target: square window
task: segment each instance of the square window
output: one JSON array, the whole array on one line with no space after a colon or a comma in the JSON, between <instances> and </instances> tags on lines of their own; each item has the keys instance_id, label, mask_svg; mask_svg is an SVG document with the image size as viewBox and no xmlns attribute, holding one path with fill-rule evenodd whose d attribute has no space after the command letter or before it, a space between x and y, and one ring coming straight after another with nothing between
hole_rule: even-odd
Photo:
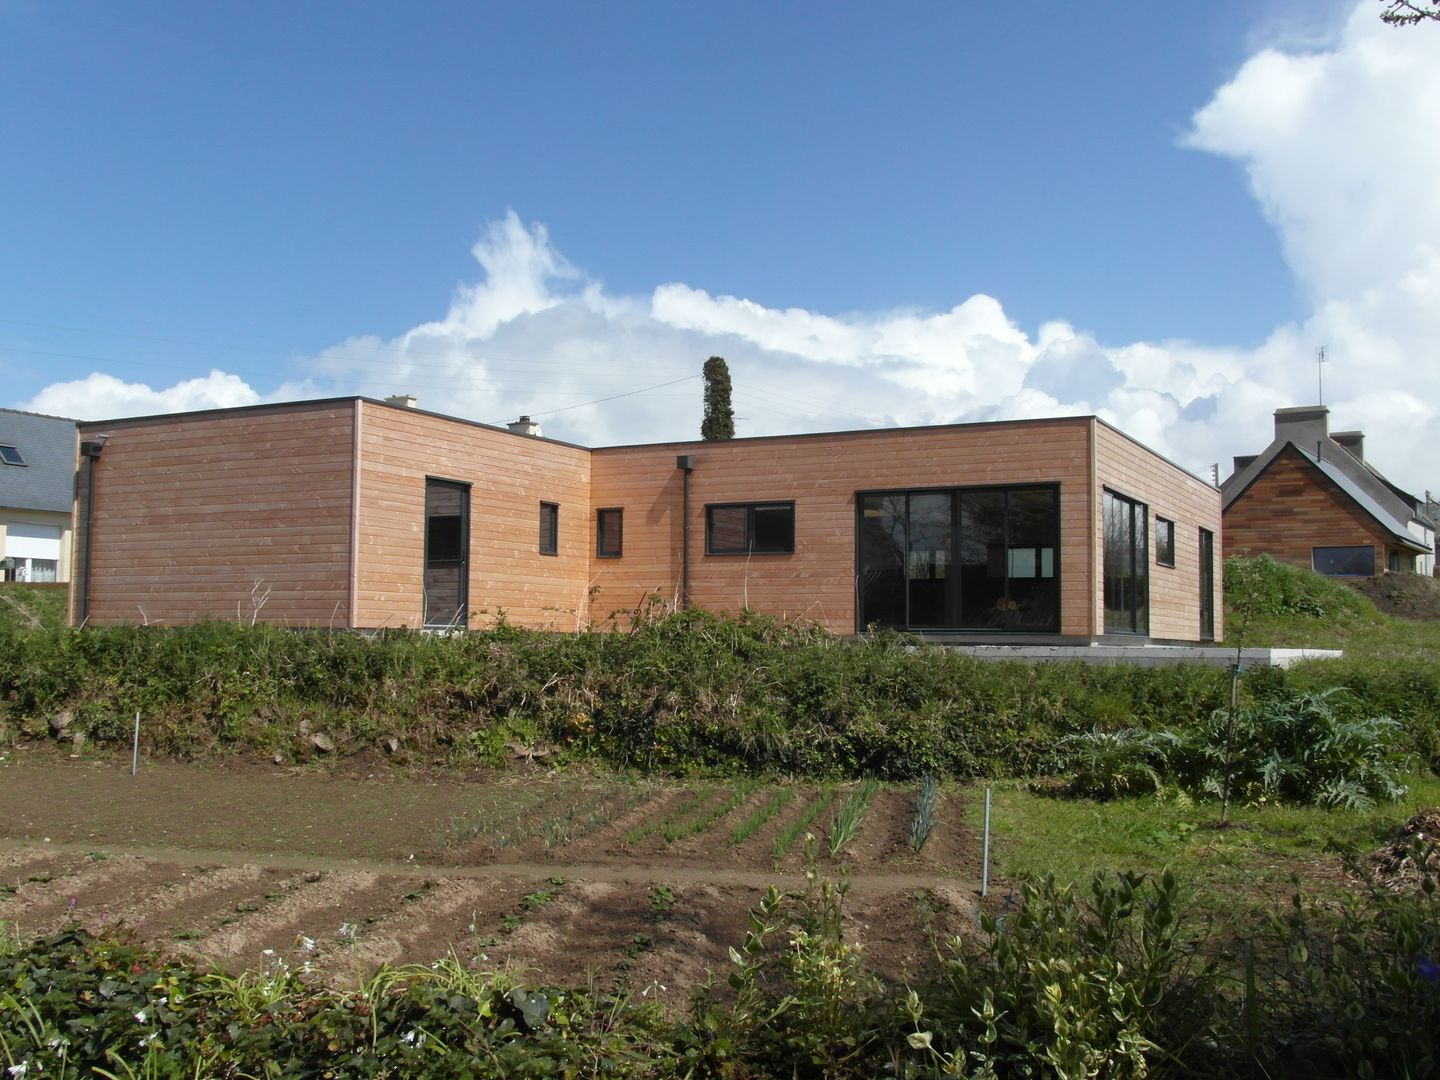
<instances>
[{"instance_id":1,"label":"square window","mask_svg":"<svg viewBox=\"0 0 1440 1080\"><path fill-rule=\"evenodd\" d=\"M558 504L543 502L540 505L538 550L540 554L549 555L558 555Z\"/></svg>"},{"instance_id":2,"label":"square window","mask_svg":"<svg viewBox=\"0 0 1440 1080\"><path fill-rule=\"evenodd\" d=\"M794 552L794 502L779 503L716 505L706 507L706 554L789 554Z\"/></svg>"},{"instance_id":3,"label":"square window","mask_svg":"<svg viewBox=\"0 0 1440 1080\"><path fill-rule=\"evenodd\" d=\"M1175 564L1174 529L1174 523L1167 519L1157 516L1155 520L1155 556L1157 564L1173 568Z\"/></svg>"},{"instance_id":4,"label":"square window","mask_svg":"<svg viewBox=\"0 0 1440 1080\"><path fill-rule=\"evenodd\" d=\"M0 445L0 461L7 465L24 467L27 464L17 447L10 445Z\"/></svg>"},{"instance_id":5,"label":"square window","mask_svg":"<svg viewBox=\"0 0 1440 1080\"><path fill-rule=\"evenodd\" d=\"M623 510L619 508L605 508L597 510L597 538L596 551L597 557L607 558L620 557L622 552Z\"/></svg>"}]
</instances>

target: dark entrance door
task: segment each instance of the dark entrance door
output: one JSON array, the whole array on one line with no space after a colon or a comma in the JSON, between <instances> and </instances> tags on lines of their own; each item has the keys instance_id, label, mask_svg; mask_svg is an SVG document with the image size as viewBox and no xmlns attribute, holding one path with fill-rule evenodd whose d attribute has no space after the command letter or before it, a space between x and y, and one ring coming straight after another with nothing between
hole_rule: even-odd
<instances>
[{"instance_id":1,"label":"dark entrance door","mask_svg":"<svg viewBox=\"0 0 1440 1080\"><path fill-rule=\"evenodd\" d=\"M1201 528L1199 532L1199 606L1200 634L1201 640L1214 640L1214 535L1211 531Z\"/></svg>"},{"instance_id":2,"label":"dark entrance door","mask_svg":"<svg viewBox=\"0 0 1440 1080\"><path fill-rule=\"evenodd\" d=\"M463 628L467 625L469 521L470 485L427 478L425 493L425 556L423 582L424 596L424 626L431 628Z\"/></svg>"}]
</instances>

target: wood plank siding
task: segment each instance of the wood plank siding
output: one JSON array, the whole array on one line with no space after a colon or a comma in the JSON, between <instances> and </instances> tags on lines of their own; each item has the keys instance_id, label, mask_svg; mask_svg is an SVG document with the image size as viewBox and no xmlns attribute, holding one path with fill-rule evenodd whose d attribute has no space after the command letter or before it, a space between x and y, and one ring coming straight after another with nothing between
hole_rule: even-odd
<instances>
[{"instance_id":1,"label":"wood plank siding","mask_svg":"<svg viewBox=\"0 0 1440 1080\"><path fill-rule=\"evenodd\" d=\"M463 553L468 597L449 586L450 611L462 602L471 628L489 625L501 614L518 626L571 630L628 618L652 597L678 607L688 564L688 602L699 607L811 619L842 635L857 631L857 493L1053 486L1058 495L1059 633L1072 637L1097 637L1103 629L1103 488L1110 487L1176 523L1176 566L1151 568L1150 636L1181 640L1198 639L1198 529L1220 533L1219 492L1092 417L989 423L588 449L368 399L354 398L81 425L81 442L108 435L95 475L93 546L71 618L100 623L250 618L298 626L419 627L425 619L427 485L447 501L431 515L447 555L431 546L431 600L458 578ZM793 504L793 553L706 554L706 506L723 504L785 504L764 520L788 542L789 505ZM617 558L597 553L597 510L621 510L622 537ZM82 455L77 492L76 566L86 555L86 460ZM726 516L727 546L745 548L744 531L762 518L743 508ZM553 554L541 552L542 503L558 507ZM451 503L468 505L468 545L461 547L458 521ZM681 515L687 475L675 459L690 456L688 520Z\"/></svg>"},{"instance_id":2,"label":"wood plank siding","mask_svg":"<svg viewBox=\"0 0 1440 1080\"><path fill-rule=\"evenodd\" d=\"M1310 569L1314 547L1371 546L1376 550L1375 566L1378 573L1385 567L1389 552L1403 550L1391 540L1389 532L1292 446L1286 446L1225 512L1225 556L1267 553L1278 561Z\"/></svg>"},{"instance_id":3,"label":"wood plank siding","mask_svg":"<svg viewBox=\"0 0 1440 1080\"><path fill-rule=\"evenodd\" d=\"M502 612L515 625L575 630L586 621L590 545L589 452L570 445L461 422L411 409L361 402L356 626L368 628L421 625L425 487L427 477L469 484L469 626L487 626ZM538 551L540 502L558 503L557 554L545 555Z\"/></svg>"},{"instance_id":4,"label":"wood plank siding","mask_svg":"<svg viewBox=\"0 0 1440 1080\"><path fill-rule=\"evenodd\" d=\"M1221 600L1221 496L1218 488L1163 459L1121 431L1097 421L1095 454L1097 487L1093 518L1095 534L1095 574L1103 574L1103 515L1100 501L1104 488L1146 505L1148 511L1147 530L1149 570L1149 637L1191 642L1199 638L1198 601L1200 585L1199 528L1205 528L1214 534L1214 635L1216 640L1223 638L1223 614ZM1174 567L1160 564L1156 559L1156 517L1174 522ZM1103 625L1103 597L1098 589L1093 598L1096 619Z\"/></svg>"},{"instance_id":5,"label":"wood plank siding","mask_svg":"<svg viewBox=\"0 0 1440 1080\"><path fill-rule=\"evenodd\" d=\"M87 622L173 624L212 619L258 620L298 626L346 625L352 405L331 403L318 406L281 406L80 425L81 441L109 435L96 468L92 534L87 535L85 498L77 500L77 553L90 543Z\"/></svg>"},{"instance_id":6,"label":"wood plank siding","mask_svg":"<svg viewBox=\"0 0 1440 1080\"><path fill-rule=\"evenodd\" d=\"M593 613L597 618L632 610L653 593L669 604L679 600L682 473L675 465L678 454L695 457L690 482L689 596L694 605L717 610L749 608L774 615L812 619L839 633L856 632L856 493L862 491L1043 483L1060 485L1061 633L1081 636L1093 633L1090 597L1097 591L1090 551L1089 418L1080 418L653 445L593 450L592 499L594 506L624 509L624 549L620 559L593 558L591 574L598 588ZM794 554L705 555L705 504L793 500L795 507Z\"/></svg>"}]
</instances>

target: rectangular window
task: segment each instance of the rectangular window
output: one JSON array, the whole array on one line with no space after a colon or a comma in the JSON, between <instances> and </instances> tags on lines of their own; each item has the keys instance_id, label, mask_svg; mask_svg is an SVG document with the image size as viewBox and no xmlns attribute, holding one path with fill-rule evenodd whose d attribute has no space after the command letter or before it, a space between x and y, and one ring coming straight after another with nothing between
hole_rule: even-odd
<instances>
[{"instance_id":1,"label":"rectangular window","mask_svg":"<svg viewBox=\"0 0 1440 1080\"><path fill-rule=\"evenodd\" d=\"M622 550L623 510L619 508L606 508L597 510L597 532L596 553L598 557L621 557Z\"/></svg>"},{"instance_id":2,"label":"rectangular window","mask_svg":"<svg viewBox=\"0 0 1440 1080\"><path fill-rule=\"evenodd\" d=\"M538 550L541 555L558 555L558 504L541 502L539 516L539 531Z\"/></svg>"},{"instance_id":3,"label":"rectangular window","mask_svg":"<svg viewBox=\"0 0 1440 1080\"><path fill-rule=\"evenodd\" d=\"M712 505L706 507L706 554L794 553L794 502L754 504Z\"/></svg>"},{"instance_id":4,"label":"rectangular window","mask_svg":"<svg viewBox=\"0 0 1440 1080\"><path fill-rule=\"evenodd\" d=\"M1328 576L1375 576L1375 550L1372 545L1357 546L1319 547L1312 548L1312 565L1315 572Z\"/></svg>"},{"instance_id":5,"label":"rectangular window","mask_svg":"<svg viewBox=\"0 0 1440 1080\"><path fill-rule=\"evenodd\" d=\"M1155 521L1155 556L1157 564L1168 567L1175 567L1174 523L1157 515Z\"/></svg>"},{"instance_id":6,"label":"rectangular window","mask_svg":"<svg viewBox=\"0 0 1440 1080\"><path fill-rule=\"evenodd\" d=\"M0 461L7 465L18 466L26 466L26 462L17 447L9 445L0 445Z\"/></svg>"}]
</instances>

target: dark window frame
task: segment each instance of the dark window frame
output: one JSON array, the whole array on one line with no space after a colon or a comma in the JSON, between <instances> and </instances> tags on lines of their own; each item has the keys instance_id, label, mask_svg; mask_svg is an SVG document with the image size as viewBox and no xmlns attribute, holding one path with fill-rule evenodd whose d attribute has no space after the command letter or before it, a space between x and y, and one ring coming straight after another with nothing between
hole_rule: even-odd
<instances>
[{"instance_id":1,"label":"dark window frame","mask_svg":"<svg viewBox=\"0 0 1440 1080\"><path fill-rule=\"evenodd\" d=\"M6 444L0 444L0 462L13 467L29 467L23 455L17 446Z\"/></svg>"},{"instance_id":2,"label":"dark window frame","mask_svg":"<svg viewBox=\"0 0 1440 1080\"><path fill-rule=\"evenodd\" d=\"M606 507L596 509L596 558L620 558L623 554L623 507ZM607 546L608 532L605 523L608 518L613 520L613 545Z\"/></svg>"},{"instance_id":3,"label":"dark window frame","mask_svg":"<svg viewBox=\"0 0 1440 1080\"><path fill-rule=\"evenodd\" d=\"M539 522L538 553L547 556L558 556L558 519L559 503L541 501L539 505Z\"/></svg>"},{"instance_id":4,"label":"dark window frame","mask_svg":"<svg viewBox=\"0 0 1440 1080\"><path fill-rule=\"evenodd\" d=\"M1155 560L1157 565L1174 569L1176 562L1175 535L1175 522L1156 513L1155 518L1155 535L1154 539L1155 553Z\"/></svg>"},{"instance_id":5,"label":"dark window frame","mask_svg":"<svg viewBox=\"0 0 1440 1080\"><path fill-rule=\"evenodd\" d=\"M717 556L767 554L789 555L795 552L795 500L767 500L738 503L705 504L705 554ZM745 547L715 547L713 512L717 510L745 510ZM761 511L773 511L786 510L789 515L788 543L784 546L757 546L756 512Z\"/></svg>"},{"instance_id":6,"label":"dark window frame","mask_svg":"<svg viewBox=\"0 0 1440 1080\"><path fill-rule=\"evenodd\" d=\"M934 632L981 635L1000 634L1023 636L1060 634L1062 612L1059 598L1062 590L1062 484L1052 481L1038 481L997 484L941 485L919 485L911 487L857 489L854 494L855 518L854 565L855 569L855 633L864 633L873 627L866 624L866 559L864 534L867 501L873 499L900 499L906 519L901 531L906 552L900 572L909 575L910 501L916 496L947 495L952 498L952 515L960 514L960 500L966 496L993 492L1011 496L1033 492L1049 492L1053 514L1052 544L1038 547L1024 544L1011 546L1007 521L1004 562L1007 580L1005 600L1010 601L1009 580L1045 580L1051 582L1054 593L1053 616L1044 627L994 627L960 623L950 626L929 625L910 621L910 596L908 586L902 591L904 616L898 623L875 622L876 626L891 626L918 634ZM1008 573L1011 550L1037 551L1037 564L1043 561L1042 551L1048 545L1050 552L1051 576L1037 579L1012 579ZM1006 611L1015 610L1007 602Z\"/></svg>"}]
</instances>

